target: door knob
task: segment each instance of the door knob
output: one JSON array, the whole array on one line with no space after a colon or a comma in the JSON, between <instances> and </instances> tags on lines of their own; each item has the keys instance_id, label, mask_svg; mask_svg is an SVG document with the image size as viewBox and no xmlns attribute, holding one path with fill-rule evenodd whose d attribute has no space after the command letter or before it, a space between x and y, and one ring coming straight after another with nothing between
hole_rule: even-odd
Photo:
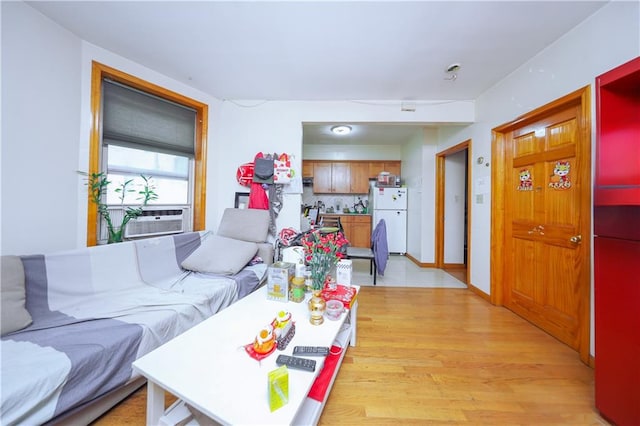
<instances>
[{"instance_id":1,"label":"door knob","mask_svg":"<svg viewBox=\"0 0 640 426\"><path fill-rule=\"evenodd\" d=\"M581 235L575 235L569 238L570 242L577 244L581 242L582 238Z\"/></svg>"}]
</instances>

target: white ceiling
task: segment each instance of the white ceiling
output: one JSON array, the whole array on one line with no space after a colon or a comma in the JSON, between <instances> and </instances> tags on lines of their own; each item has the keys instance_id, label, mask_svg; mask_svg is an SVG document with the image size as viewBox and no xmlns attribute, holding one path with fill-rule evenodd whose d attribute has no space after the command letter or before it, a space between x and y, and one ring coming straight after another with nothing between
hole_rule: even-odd
<instances>
[{"instance_id":1,"label":"white ceiling","mask_svg":"<svg viewBox=\"0 0 640 426\"><path fill-rule=\"evenodd\" d=\"M334 144L363 145L388 145L403 144L411 140L417 133L421 132L424 126L417 124L379 124L347 123L352 129L351 134L337 136L329 130L337 123L314 123L314 124L303 124L303 144L315 144L330 145Z\"/></svg>"},{"instance_id":2,"label":"white ceiling","mask_svg":"<svg viewBox=\"0 0 640 426\"><path fill-rule=\"evenodd\" d=\"M207 93L219 99L247 100L472 100L585 19L607 2L601 1L338 1L237 1L31 1L27 3L81 38ZM453 63L461 64L455 79L445 70Z\"/></svg>"}]
</instances>

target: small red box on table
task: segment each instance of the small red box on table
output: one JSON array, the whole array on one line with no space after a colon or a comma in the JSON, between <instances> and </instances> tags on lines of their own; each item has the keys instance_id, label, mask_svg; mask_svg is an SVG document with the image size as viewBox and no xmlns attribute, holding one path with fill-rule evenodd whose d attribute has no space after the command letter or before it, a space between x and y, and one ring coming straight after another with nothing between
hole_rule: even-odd
<instances>
[{"instance_id":1,"label":"small red box on table","mask_svg":"<svg viewBox=\"0 0 640 426\"><path fill-rule=\"evenodd\" d=\"M331 300L337 300L341 301L346 309L350 309L355 301L357 296L356 288L337 284L335 291L325 286L321 293L321 297L326 301Z\"/></svg>"}]
</instances>

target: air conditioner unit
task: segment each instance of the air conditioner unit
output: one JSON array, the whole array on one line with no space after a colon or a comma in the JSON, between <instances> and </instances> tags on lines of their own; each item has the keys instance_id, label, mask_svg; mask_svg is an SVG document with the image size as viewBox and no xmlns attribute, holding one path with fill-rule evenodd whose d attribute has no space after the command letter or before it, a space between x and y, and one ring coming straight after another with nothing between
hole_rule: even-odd
<instances>
[{"instance_id":1,"label":"air conditioner unit","mask_svg":"<svg viewBox=\"0 0 640 426\"><path fill-rule=\"evenodd\" d=\"M152 236L176 233L180 233L184 231L183 222L183 209L152 209L144 210L143 214L137 218L130 221L125 228L125 238L134 238L148 236Z\"/></svg>"}]
</instances>

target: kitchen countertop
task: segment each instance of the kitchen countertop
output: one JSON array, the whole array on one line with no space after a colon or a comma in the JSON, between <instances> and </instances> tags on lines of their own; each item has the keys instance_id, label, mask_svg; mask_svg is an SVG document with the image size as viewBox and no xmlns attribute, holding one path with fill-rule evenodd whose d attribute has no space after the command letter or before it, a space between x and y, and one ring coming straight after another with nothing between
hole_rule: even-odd
<instances>
[{"instance_id":1,"label":"kitchen countertop","mask_svg":"<svg viewBox=\"0 0 640 426\"><path fill-rule=\"evenodd\" d=\"M323 212L325 213L320 213L320 216L329 216L327 215L334 216L371 216L371 213L345 213L343 212L339 213Z\"/></svg>"}]
</instances>

